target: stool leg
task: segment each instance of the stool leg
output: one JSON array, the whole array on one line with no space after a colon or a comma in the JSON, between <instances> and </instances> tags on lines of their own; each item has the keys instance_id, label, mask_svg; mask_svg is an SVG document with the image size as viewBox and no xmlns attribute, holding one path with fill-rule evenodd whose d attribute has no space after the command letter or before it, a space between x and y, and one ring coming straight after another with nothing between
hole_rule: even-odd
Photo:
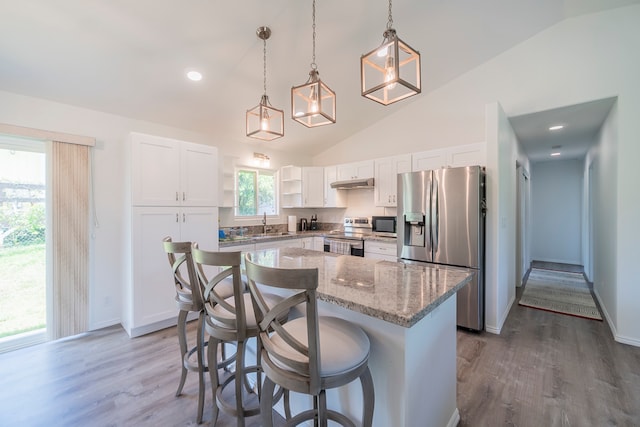
<instances>
[{"instance_id":1,"label":"stool leg","mask_svg":"<svg viewBox=\"0 0 640 427\"><path fill-rule=\"evenodd\" d=\"M262 394L260 400L260 409L263 427L273 427L273 397L275 385L266 375L262 389Z\"/></svg>"},{"instance_id":2,"label":"stool leg","mask_svg":"<svg viewBox=\"0 0 640 427\"><path fill-rule=\"evenodd\" d=\"M244 371L245 357L245 342L240 340L237 343L236 363L235 370L235 395L237 415L237 427L245 427L243 409L243 387L247 387L248 381L246 384L246 376Z\"/></svg>"},{"instance_id":3,"label":"stool leg","mask_svg":"<svg viewBox=\"0 0 640 427\"><path fill-rule=\"evenodd\" d=\"M180 309L177 324L177 329L180 351L181 357L180 364L182 369L180 382L177 390L175 396L180 396L182 392L183 387L185 383L187 374L187 369L184 363L184 358L188 351L187 345L186 330L186 319L188 312Z\"/></svg>"},{"instance_id":4,"label":"stool leg","mask_svg":"<svg viewBox=\"0 0 640 427\"><path fill-rule=\"evenodd\" d=\"M321 390L318 396L318 414L317 419L320 427L327 427L328 421L327 415L326 396L326 390Z\"/></svg>"},{"instance_id":5,"label":"stool leg","mask_svg":"<svg viewBox=\"0 0 640 427\"><path fill-rule=\"evenodd\" d=\"M199 388L197 420L198 425L202 422L205 393L205 383L204 378L205 366L204 349L205 351L204 338L204 310L201 310L198 317L197 330L197 354L198 366Z\"/></svg>"},{"instance_id":6,"label":"stool leg","mask_svg":"<svg viewBox=\"0 0 640 427\"><path fill-rule=\"evenodd\" d=\"M213 402L213 408L211 425L215 425L217 421L219 410L217 400L217 390L219 382L217 366L217 356L218 340L210 335L208 345L208 363L211 383Z\"/></svg>"},{"instance_id":7,"label":"stool leg","mask_svg":"<svg viewBox=\"0 0 640 427\"><path fill-rule=\"evenodd\" d=\"M363 427L371 427L372 423L374 409L375 395L374 386L371 374L369 368L367 368L360 377L363 393Z\"/></svg>"}]
</instances>

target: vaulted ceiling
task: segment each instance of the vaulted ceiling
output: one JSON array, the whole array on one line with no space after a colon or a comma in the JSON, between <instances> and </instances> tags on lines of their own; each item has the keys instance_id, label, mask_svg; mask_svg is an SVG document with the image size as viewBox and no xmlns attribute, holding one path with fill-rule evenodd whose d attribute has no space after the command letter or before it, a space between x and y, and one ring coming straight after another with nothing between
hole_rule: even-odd
<instances>
[{"instance_id":1,"label":"vaulted ceiling","mask_svg":"<svg viewBox=\"0 0 640 427\"><path fill-rule=\"evenodd\" d=\"M272 105L285 110L285 137L269 143L276 150L297 150L312 154L318 153L414 101L417 97L386 107L360 97L359 57L380 44L387 20L387 2L366 0L317 0L317 34L316 61L322 79L337 93L337 124L309 129L290 120L290 88L306 82L311 62L311 0L249 0L224 2L217 0L164 1L150 0L32 0L26 1L0 0L0 90L36 97L209 134L213 143L220 142L256 143L245 135L245 111L258 104L263 88L262 41L256 37L256 29L264 24L271 28L273 34L267 43L267 91ZM422 54L423 93L431 91L550 26L570 17L634 3L640 0L396 0L393 4L393 20L399 36ZM185 79L185 72L192 69L203 72L203 80L196 83Z\"/></svg>"}]
</instances>

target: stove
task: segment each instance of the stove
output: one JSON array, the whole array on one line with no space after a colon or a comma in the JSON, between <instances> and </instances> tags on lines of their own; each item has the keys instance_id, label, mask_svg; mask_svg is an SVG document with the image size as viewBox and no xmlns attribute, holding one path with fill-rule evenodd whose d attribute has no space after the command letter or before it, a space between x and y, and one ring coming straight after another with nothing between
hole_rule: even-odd
<instances>
[{"instance_id":1,"label":"stove","mask_svg":"<svg viewBox=\"0 0 640 427\"><path fill-rule=\"evenodd\" d=\"M371 219L367 217L345 217L343 223L343 231L339 231L331 232L329 236L325 236L324 241L324 251L334 253L364 257L364 238L371 235Z\"/></svg>"}]
</instances>

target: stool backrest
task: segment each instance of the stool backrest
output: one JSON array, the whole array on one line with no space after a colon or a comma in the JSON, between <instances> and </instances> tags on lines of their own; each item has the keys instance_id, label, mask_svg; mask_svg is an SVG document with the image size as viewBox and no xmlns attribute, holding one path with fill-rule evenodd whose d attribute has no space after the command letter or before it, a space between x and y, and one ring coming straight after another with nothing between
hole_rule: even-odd
<instances>
[{"instance_id":1,"label":"stool backrest","mask_svg":"<svg viewBox=\"0 0 640 427\"><path fill-rule=\"evenodd\" d=\"M301 378L307 383L309 392L315 394L320 390L320 357L316 290L318 286L318 269L285 269L262 266L253 262L249 252L245 257L245 265L248 284L260 332L261 343L269 360L265 360L275 371L284 365L287 367L285 377L293 371L296 375L292 375L291 385L281 384L286 388L295 389L294 384L299 384ZM298 304L303 304L306 318L307 334L305 343L297 339L288 332L284 326L283 315ZM258 285L295 291L295 292L273 307L268 306ZM276 344L279 339L287 343L291 351L283 351L283 347Z\"/></svg>"},{"instance_id":2,"label":"stool backrest","mask_svg":"<svg viewBox=\"0 0 640 427\"><path fill-rule=\"evenodd\" d=\"M242 257L241 252L215 252L198 249L195 244L192 250L195 263L197 267L197 274L203 295L205 309L211 321L222 328L234 330L239 334L238 338L244 338L243 334L246 334L246 311L243 298L244 286L241 276L241 265ZM228 276L232 276L234 305L226 301L229 296L225 293L220 293L217 288ZM205 275L204 266L219 267L223 269L210 279Z\"/></svg>"},{"instance_id":3,"label":"stool backrest","mask_svg":"<svg viewBox=\"0 0 640 427\"><path fill-rule=\"evenodd\" d=\"M198 311L202 309L203 305L202 293L199 286L192 255L192 242L173 242L171 237L165 237L163 240L164 249L167 254L173 275L177 302L185 305L185 309L192 311ZM188 304L192 306L187 309Z\"/></svg>"}]
</instances>

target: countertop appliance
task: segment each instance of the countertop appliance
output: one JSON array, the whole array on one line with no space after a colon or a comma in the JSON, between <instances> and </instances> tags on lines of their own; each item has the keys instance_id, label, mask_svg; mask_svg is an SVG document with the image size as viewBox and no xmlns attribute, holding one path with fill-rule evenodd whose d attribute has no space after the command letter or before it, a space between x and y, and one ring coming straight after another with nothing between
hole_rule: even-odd
<instances>
[{"instance_id":1,"label":"countertop appliance","mask_svg":"<svg viewBox=\"0 0 640 427\"><path fill-rule=\"evenodd\" d=\"M309 228L311 230L318 230L318 228L317 215L313 214L310 219Z\"/></svg>"},{"instance_id":2,"label":"countertop appliance","mask_svg":"<svg viewBox=\"0 0 640 427\"><path fill-rule=\"evenodd\" d=\"M324 238L324 251L334 253L344 254L363 257L364 255L364 238L371 235L371 222L369 217L345 217L343 221L343 231L332 232Z\"/></svg>"},{"instance_id":3,"label":"countertop appliance","mask_svg":"<svg viewBox=\"0 0 640 427\"><path fill-rule=\"evenodd\" d=\"M308 229L308 222L306 218L301 218L300 221L300 230L303 231L307 231Z\"/></svg>"},{"instance_id":4,"label":"countertop appliance","mask_svg":"<svg viewBox=\"0 0 640 427\"><path fill-rule=\"evenodd\" d=\"M401 261L434 263L474 269L476 273L471 282L457 293L457 326L478 331L484 330L484 310L485 216L486 210L485 187L485 168L478 166L458 168L451 168L398 174L397 239L398 257Z\"/></svg>"},{"instance_id":5,"label":"countertop appliance","mask_svg":"<svg viewBox=\"0 0 640 427\"><path fill-rule=\"evenodd\" d=\"M397 216L372 216L371 221L372 233L378 236L393 237L397 236L396 226L397 222Z\"/></svg>"}]
</instances>

